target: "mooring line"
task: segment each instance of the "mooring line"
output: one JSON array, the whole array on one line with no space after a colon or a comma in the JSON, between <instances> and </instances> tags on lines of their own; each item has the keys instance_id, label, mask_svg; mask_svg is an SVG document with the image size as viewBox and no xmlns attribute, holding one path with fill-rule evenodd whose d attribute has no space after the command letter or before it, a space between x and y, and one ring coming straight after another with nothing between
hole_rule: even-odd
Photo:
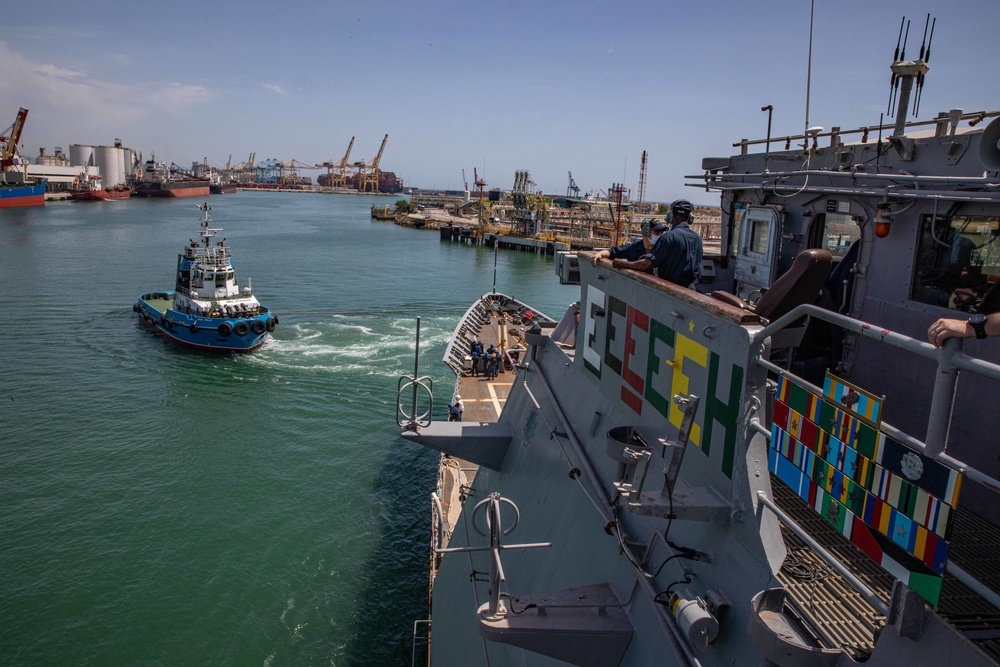
<instances>
[{"instance_id":1,"label":"mooring line","mask_svg":"<svg viewBox=\"0 0 1000 667\"><path fill-rule=\"evenodd\" d=\"M440 312L454 312L467 310L466 306L460 307L421 308L390 310L366 310L344 311L270 311L278 316L296 315L356 315L379 314L407 313Z\"/></svg>"}]
</instances>

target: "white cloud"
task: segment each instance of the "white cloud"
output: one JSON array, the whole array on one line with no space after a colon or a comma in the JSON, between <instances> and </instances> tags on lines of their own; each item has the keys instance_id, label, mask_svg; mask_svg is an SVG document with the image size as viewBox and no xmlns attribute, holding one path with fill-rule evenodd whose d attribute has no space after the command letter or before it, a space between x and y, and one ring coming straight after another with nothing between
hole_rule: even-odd
<instances>
[{"instance_id":1,"label":"white cloud","mask_svg":"<svg viewBox=\"0 0 1000 667\"><path fill-rule=\"evenodd\" d=\"M265 88L265 89L280 95L288 96L289 94L283 87L277 84L267 83L260 83L261 87Z\"/></svg>"},{"instance_id":2,"label":"white cloud","mask_svg":"<svg viewBox=\"0 0 1000 667\"><path fill-rule=\"evenodd\" d=\"M151 81L132 85L117 83L92 76L86 72L50 63L33 61L0 40L0 61L5 64L0 70L0 99L8 100L12 105L33 106L41 113L59 111L67 124L82 127L111 127L164 113L183 114L216 98L216 92L200 86L176 82ZM0 114L13 115L4 109L0 109Z\"/></svg>"}]
</instances>

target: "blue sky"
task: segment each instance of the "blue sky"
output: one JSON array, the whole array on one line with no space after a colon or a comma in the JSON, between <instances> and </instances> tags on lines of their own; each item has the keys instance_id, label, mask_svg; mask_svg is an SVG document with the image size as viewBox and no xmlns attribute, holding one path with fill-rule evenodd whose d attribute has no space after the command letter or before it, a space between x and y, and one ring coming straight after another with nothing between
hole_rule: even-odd
<instances>
[{"instance_id":1,"label":"blue sky","mask_svg":"<svg viewBox=\"0 0 1000 667\"><path fill-rule=\"evenodd\" d=\"M582 191L602 191L620 181L637 194L641 153L649 151L646 200L667 201L683 196L699 203L716 203L716 195L684 186L684 175L700 172L701 157L729 155L740 138L764 138L767 118L760 107L774 105L773 136L802 132L804 125L810 0L553 2L380 1L328 2L72 2L8 3L0 36L0 128L12 122L19 105L30 109L21 153L33 158L41 147L111 143L116 137L144 155L187 166L205 157L215 166L255 157L316 163L341 157L355 135L352 159L375 157L384 134L390 134L381 165L414 186L460 189L476 167L491 187L511 188L515 170L527 168L545 193L565 193L570 170ZM816 0L809 125L849 128L877 124L888 100L889 68L902 15L912 20L907 56L917 56L927 12L938 18L920 118L956 107L970 111L1000 108L996 30L1000 23L1000 0Z\"/></svg>"}]
</instances>

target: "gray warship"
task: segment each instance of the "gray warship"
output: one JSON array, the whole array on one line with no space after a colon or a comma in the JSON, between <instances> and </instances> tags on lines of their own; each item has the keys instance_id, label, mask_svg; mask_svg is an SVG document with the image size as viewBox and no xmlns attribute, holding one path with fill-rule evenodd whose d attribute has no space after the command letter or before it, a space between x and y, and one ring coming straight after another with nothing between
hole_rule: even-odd
<instances>
[{"instance_id":1,"label":"gray warship","mask_svg":"<svg viewBox=\"0 0 1000 667\"><path fill-rule=\"evenodd\" d=\"M433 420L433 386L418 372L400 379L397 418L404 439L441 451L438 486L431 495L430 606L428 618L414 621L414 665L938 665L996 665L1000 659L1000 531L997 439L1000 340L950 339L939 349L925 342L927 327L937 319L1000 311L1000 112L946 111L927 121L908 120L929 65L922 58L892 62L894 121L853 130L810 128L805 133L737 143L738 155L706 159L689 184L720 192L723 217L721 251L705 257L702 280L693 290L593 259L589 252L559 254L555 263L560 282L580 284L580 297L557 321L501 293L484 294L462 317L444 354L466 408L460 423ZM471 374L469 350L479 338L505 353L504 370L493 379Z\"/></svg>"}]
</instances>

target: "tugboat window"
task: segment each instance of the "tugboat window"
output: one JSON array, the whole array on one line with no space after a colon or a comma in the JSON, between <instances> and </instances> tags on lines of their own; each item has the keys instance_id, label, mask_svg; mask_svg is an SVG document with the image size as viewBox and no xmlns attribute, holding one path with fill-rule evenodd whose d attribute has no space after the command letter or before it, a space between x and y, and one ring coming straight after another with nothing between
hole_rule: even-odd
<instances>
[{"instance_id":1,"label":"tugboat window","mask_svg":"<svg viewBox=\"0 0 1000 667\"><path fill-rule=\"evenodd\" d=\"M939 217L934 220L930 214L921 218L920 234L911 298L920 302L944 307L963 312L987 314L1000 311L1000 217L970 216Z\"/></svg>"}]
</instances>

